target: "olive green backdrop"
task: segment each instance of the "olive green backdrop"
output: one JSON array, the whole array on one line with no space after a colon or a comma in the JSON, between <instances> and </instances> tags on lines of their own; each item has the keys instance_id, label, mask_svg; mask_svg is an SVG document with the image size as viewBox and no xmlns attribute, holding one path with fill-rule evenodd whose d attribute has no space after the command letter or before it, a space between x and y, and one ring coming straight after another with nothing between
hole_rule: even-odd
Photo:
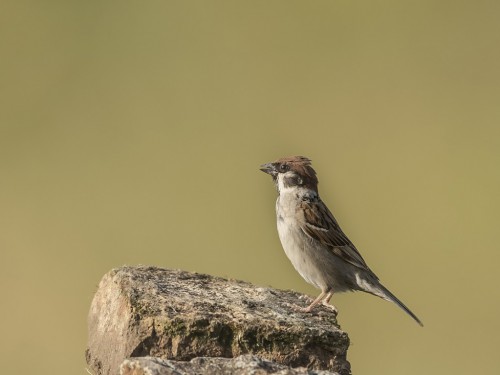
<instances>
[{"instance_id":1,"label":"olive green backdrop","mask_svg":"<svg viewBox=\"0 0 500 375\"><path fill-rule=\"evenodd\" d=\"M422 329L393 305L363 293L336 296L340 323L353 340L348 356L355 374L499 374L500 314L498 229L500 201L500 1L164 1L12 1L0 4L0 282L2 293L0 315L2 367L4 373L85 374L86 316L95 289L104 272L121 265L147 264L213 274L315 295L317 291L307 285L293 269L280 246L275 227L274 204L276 193L269 177L258 170L259 165L285 155L302 154L312 158L320 178L320 193L360 251L385 284L417 313L426 325Z\"/></svg>"}]
</instances>

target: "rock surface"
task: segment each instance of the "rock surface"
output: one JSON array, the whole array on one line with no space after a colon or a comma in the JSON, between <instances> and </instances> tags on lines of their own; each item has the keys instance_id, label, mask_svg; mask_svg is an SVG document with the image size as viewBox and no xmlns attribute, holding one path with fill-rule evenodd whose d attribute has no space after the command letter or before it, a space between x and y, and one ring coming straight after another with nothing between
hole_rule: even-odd
<instances>
[{"instance_id":1,"label":"rock surface","mask_svg":"<svg viewBox=\"0 0 500 375\"><path fill-rule=\"evenodd\" d=\"M155 357L145 357L128 359L123 362L120 368L120 375L191 375L195 374L214 375L265 375L269 374L284 375L338 375L338 373L324 370L309 370L303 367L293 369L287 366L264 360L253 355L243 355L232 359L226 358L197 357L188 362L175 361L162 359Z\"/></svg>"},{"instance_id":2,"label":"rock surface","mask_svg":"<svg viewBox=\"0 0 500 375\"><path fill-rule=\"evenodd\" d=\"M311 314L296 312L292 306L306 306L310 301L304 301L304 296L294 292L258 287L249 283L182 271L139 266L114 269L103 277L91 305L88 320L88 348L86 352L87 363L94 375L116 375L125 358L153 356L178 361L189 361L197 357L219 357L234 358L244 354L250 354L290 367L306 367L311 370L324 370L335 371L342 375L350 373L350 366L346 359L349 342L347 334L339 329L334 311L322 306Z\"/></svg>"}]
</instances>

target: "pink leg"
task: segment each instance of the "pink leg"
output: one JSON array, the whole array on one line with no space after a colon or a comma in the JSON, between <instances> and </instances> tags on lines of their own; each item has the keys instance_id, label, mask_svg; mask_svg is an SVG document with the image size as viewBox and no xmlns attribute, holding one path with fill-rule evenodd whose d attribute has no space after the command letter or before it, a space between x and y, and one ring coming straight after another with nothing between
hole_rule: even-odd
<instances>
[{"instance_id":1,"label":"pink leg","mask_svg":"<svg viewBox=\"0 0 500 375\"><path fill-rule=\"evenodd\" d=\"M333 294L333 292L328 292L321 301L321 302L324 306L329 308L336 312L337 312L337 310L335 306L331 304L329 304L329 302Z\"/></svg>"},{"instance_id":2,"label":"pink leg","mask_svg":"<svg viewBox=\"0 0 500 375\"><path fill-rule=\"evenodd\" d=\"M320 295L306 308L302 308L303 312L309 312L320 302L324 299L326 294L327 296L327 292L322 291Z\"/></svg>"}]
</instances>

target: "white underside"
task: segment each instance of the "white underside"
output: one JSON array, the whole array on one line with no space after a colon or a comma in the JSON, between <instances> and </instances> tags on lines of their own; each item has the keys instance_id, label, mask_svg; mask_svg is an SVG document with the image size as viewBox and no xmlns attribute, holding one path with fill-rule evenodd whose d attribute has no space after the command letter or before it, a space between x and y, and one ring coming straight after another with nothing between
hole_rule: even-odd
<instances>
[{"instance_id":1,"label":"white underside","mask_svg":"<svg viewBox=\"0 0 500 375\"><path fill-rule=\"evenodd\" d=\"M316 267L310 254L311 250L305 235L300 227L296 217L297 195L299 188L286 188L280 185L280 195L277 200L276 204L277 222L277 229L282 246L287 256L296 270L307 282L320 289L325 290L327 286L321 276L321 272Z\"/></svg>"}]
</instances>

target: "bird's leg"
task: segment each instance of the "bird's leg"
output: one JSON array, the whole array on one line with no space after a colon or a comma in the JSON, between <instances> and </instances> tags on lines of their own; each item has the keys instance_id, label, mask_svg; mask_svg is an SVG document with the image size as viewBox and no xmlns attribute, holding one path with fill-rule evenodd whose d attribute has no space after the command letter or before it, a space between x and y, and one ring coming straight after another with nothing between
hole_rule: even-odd
<instances>
[{"instance_id":1,"label":"bird's leg","mask_svg":"<svg viewBox=\"0 0 500 375\"><path fill-rule=\"evenodd\" d=\"M294 309L301 312L309 312L320 302L321 302L327 293L328 292L322 291L321 293L308 307L304 308L303 308L298 307Z\"/></svg>"},{"instance_id":2,"label":"bird's leg","mask_svg":"<svg viewBox=\"0 0 500 375\"><path fill-rule=\"evenodd\" d=\"M335 306L334 305L329 303L330 300L333 294L333 291L327 293L326 294L322 300L321 301L322 305L331 309L335 312L337 313L338 312Z\"/></svg>"},{"instance_id":3,"label":"bird's leg","mask_svg":"<svg viewBox=\"0 0 500 375\"><path fill-rule=\"evenodd\" d=\"M307 307L306 308L296 307L295 305L294 310L307 313L312 311L313 308L320 303L326 307L333 310L335 312L337 312L336 306L329 304L329 300L330 300L333 294L333 291L328 292L326 291L322 291L318 297Z\"/></svg>"}]
</instances>

